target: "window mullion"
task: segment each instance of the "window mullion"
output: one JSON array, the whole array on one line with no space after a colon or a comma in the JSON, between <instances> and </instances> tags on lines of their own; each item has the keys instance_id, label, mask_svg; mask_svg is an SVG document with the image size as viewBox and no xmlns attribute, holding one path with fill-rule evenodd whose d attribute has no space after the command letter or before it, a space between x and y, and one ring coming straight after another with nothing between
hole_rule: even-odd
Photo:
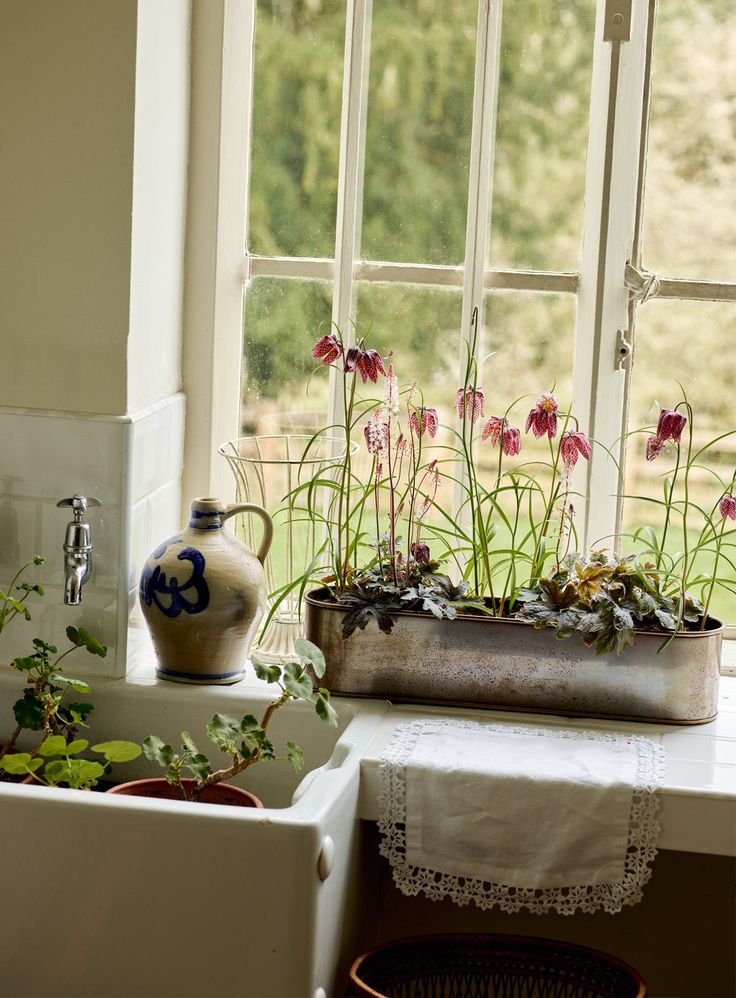
<instances>
[{"instance_id":1,"label":"window mullion","mask_svg":"<svg viewBox=\"0 0 736 998\"><path fill-rule=\"evenodd\" d=\"M469 337L471 317L475 308L482 311L486 249L492 198L492 179L495 145L495 132L500 52L501 16L502 0L482 0L479 4L471 145L470 156L462 319L462 335L465 340ZM460 374L464 370L465 350L461 343L460 354Z\"/></svg>"},{"instance_id":2,"label":"window mullion","mask_svg":"<svg viewBox=\"0 0 736 998\"><path fill-rule=\"evenodd\" d=\"M363 137L366 101L368 48L370 34L371 12L371 0L349 0L347 8L338 185L335 256L335 275L333 293L332 319L348 341L353 335L351 319L353 288L353 265L358 247L362 186ZM337 372L331 367L328 425L342 421L343 403Z\"/></svg>"},{"instance_id":3,"label":"window mullion","mask_svg":"<svg viewBox=\"0 0 736 998\"><path fill-rule=\"evenodd\" d=\"M487 240L491 213L493 164L494 160L499 71L502 0L480 0L478 14L472 126L469 171L461 333L458 356L458 385L463 384L467 359L466 345L470 339L472 314L476 308L480 323L482 314ZM469 516L464 481L466 472L463 464L459 461L455 471L456 483L454 491L455 506L463 522Z\"/></svg>"},{"instance_id":4,"label":"window mullion","mask_svg":"<svg viewBox=\"0 0 736 998\"><path fill-rule=\"evenodd\" d=\"M625 400L625 373L618 361L618 331L628 329L629 294L624 282L625 265L631 258L639 196L639 152L645 103L645 68L649 37L649 3L645 0L633 0L629 40L606 40L607 19L620 15L619 5L600 0L595 31L582 256L576 334L573 388L575 413L581 425L598 443L586 468L587 482L577 486L591 497L578 524L583 546L605 541L616 530L620 487L618 464L623 456L623 445L620 439Z\"/></svg>"}]
</instances>

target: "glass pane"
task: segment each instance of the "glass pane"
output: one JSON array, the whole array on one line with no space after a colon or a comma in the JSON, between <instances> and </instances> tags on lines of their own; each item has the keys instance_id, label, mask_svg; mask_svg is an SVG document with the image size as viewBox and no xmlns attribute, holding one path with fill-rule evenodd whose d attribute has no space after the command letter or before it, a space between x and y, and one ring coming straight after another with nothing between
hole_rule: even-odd
<instances>
[{"instance_id":1,"label":"glass pane","mask_svg":"<svg viewBox=\"0 0 736 998\"><path fill-rule=\"evenodd\" d=\"M250 193L249 250L259 255L334 256L340 122L343 75L342 65L345 25L345 0L258 0L255 40L255 58Z\"/></svg>"},{"instance_id":2,"label":"glass pane","mask_svg":"<svg viewBox=\"0 0 736 998\"><path fill-rule=\"evenodd\" d=\"M504 0L490 253L490 266L550 270L577 271L579 267L595 11L595 0Z\"/></svg>"},{"instance_id":3,"label":"glass pane","mask_svg":"<svg viewBox=\"0 0 736 998\"><path fill-rule=\"evenodd\" d=\"M669 277L736 280L736 176L736 139L734 133L736 62L736 5L730 0L669 0L659 6L655 35L651 124L648 148L643 250L647 266Z\"/></svg>"},{"instance_id":4,"label":"glass pane","mask_svg":"<svg viewBox=\"0 0 736 998\"><path fill-rule=\"evenodd\" d=\"M309 381L316 364L310 352L318 337L330 330L332 285L321 282L259 278L251 282L246 289L244 315L244 360L242 378L242 433L247 434L267 434L287 432L306 432L325 425L327 404L327 377L316 377Z\"/></svg>"},{"instance_id":5,"label":"glass pane","mask_svg":"<svg viewBox=\"0 0 736 998\"><path fill-rule=\"evenodd\" d=\"M465 231L473 88L477 0L375 0L373 7L365 162L362 252L364 258L454 265L464 259Z\"/></svg>"},{"instance_id":6,"label":"glass pane","mask_svg":"<svg viewBox=\"0 0 736 998\"><path fill-rule=\"evenodd\" d=\"M524 484L530 475L545 492L520 492L519 516L514 532L513 546L531 555L535 546L532 541L521 544L530 526L529 503L531 498L535 524L542 524L550 480L549 465L553 460L552 443L546 435L539 438L525 431L526 418L541 394L552 392L558 401L560 414L569 411L571 402L576 296L562 294L496 291L486 294L481 356L487 357L480 380L485 389L486 417L507 418L510 426L521 431L521 450L517 456L502 456L502 448L488 440L479 442L476 461L482 486L495 488L499 471L517 473ZM493 543L493 551L504 551L512 539L501 518L497 516L493 518L499 532ZM517 507L510 489L498 501L512 524L516 519ZM551 550L555 548L558 525L556 516L549 531ZM497 555L499 564L508 568L503 555ZM562 426L560 422L554 445L559 441ZM510 481L504 478L502 485L510 485ZM503 581L504 571L500 571L499 580Z\"/></svg>"},{"instance_id":7,"label":"glass pane","mask_svg":"<svg viewBox=\"0 0 736 998\"><path fill-rule=\"evenodd\" d=\"M639 310L629 425L632 430L647 425L652 433L660 408L673 408L682 397L680 381L694 410L693 429L695 447L699 447L736 426L733 409L725 402L736 394L736 357L723 348L736 337L736 303L723 303L652 300ZM690 499L707 511L712 511L733 476L736 465L736 436L731 436L707 451L690 477ZM671 443L658 458L650 463L645 460L645 434L630 438L626 463L626 494L662 499L664 482L673 471L675 450ZM646 524L653 525L661 536L663 520L660 507L644 500L628 499L624 505L624 528L627 532ZM724 591L716 591L712 611L736 623L736 604L734 596ZM677 524L669 533L668 551L672 553L683 550L681 520L676 516ZM696 512L690 518L689 543L692 550L704 519ZM704 550L696 564L708 572L713 555ZM722 571L736 587L736 570L723 563ZM736 562L733 550L729 556Z\"/></svg>"}]
</instances>

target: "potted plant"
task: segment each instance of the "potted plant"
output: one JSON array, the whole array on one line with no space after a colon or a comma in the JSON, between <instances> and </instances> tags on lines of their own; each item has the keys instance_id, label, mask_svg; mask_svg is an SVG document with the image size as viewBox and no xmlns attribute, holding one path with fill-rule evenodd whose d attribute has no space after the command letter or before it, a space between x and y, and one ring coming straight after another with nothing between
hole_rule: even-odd
<instances>
[{"instance_id":1,"label":"potted plant","mask_svg":"<svg viewBox=\"0 0 736 998\"><path fill-rule=\"evenodd\" d=\"M15 726L9 736L0 743L0 781L11 780L54 786L66 786L78 789L91 789L109 772L111 764L129 761L140 755L140 747L131 742L111 741L92 746L91 750L103 756L105 763L81 757L89 746L89 741L76 737L80 727L88 728L87 719L94 705L84 698L91 692L85 681L67 675L61 662L80 648L97 657L106 657L107 647L84 628L70 626L65 630L69 645L62 653L56 646L37 637L32 640L33 650L29 655L15 658L9 666L23 675L25 683L22 695L13 705ZM31 566L40 566L45 559L37 556L17 571L6 592L0 591L0 633L16 616L30 621L31 614L27 601L31 594L44 595L42 584L20 581ZM31 751L18 751L17 742L24 734L27 741L31 731L39 739Z\"/></svg>"},{"instance_id":2,"label":"potted plant","mask_svg":"<svg viewBox=\"0 0 736 998\"><path fill-rule=\"evenodd\" d=\"M313 695L312 681L306 667L319 678L324 674L325 664L321 650L305 639L300 638L294 643L298 658L281 666L264 663L253 657L253 663L258 679L280 686L280 695L268 705L260 721L250 713L238 719L217 712L206 726L206 736L229 761L218 769L197 746L188 732L181 733L181 749L178 753L158 736L152 735L143 740L143 751L147 758L167 770L164 777L136 780L110 788L109 793L248 807L263 807L261 801L251 793L226 783L260 761L282 759L288 761L298 773L303 767L303 751L294 741L287 741L285 755L279 756L267 732L275 712L292 701L299 700L313 704L318 717L328 725L337 726L337 715L329 701L330 695L327 689L321 688Z\"/></svg>"},{"instance_id":3,"label":"potted plant","mask_svg":"<svg viewBox=\"0 0 736 998\"><path fill-rule=\"evenodd\" d=\"M631 535L610 538L604 549L578 553L574 517L576 463L590 459L593 445L570 409L563 408L553 392L543 392L531 407L521 398L490 415L476 357L477 314L467 352L464 383L456 391L456 425L444 428L451 442L437 450L438 412L426 403L416 382L400 391L394 368L362 339L348 348L338 328L318 340L312 353L342 381L345 440L361 437L372 463L364 480L357 476L351 450L316 480L300 485L288 499L325 529L325 543L305 573L280 591L306 594L306 634L326 654L326 681L334 692L402 699L474 703L514 708L692 722L709 720L716 710L722 624L709 615L711 599L733 541L728 522L736 517L733 482L718 480L710 509L692 501L692 473L722 436L697 449L693 442L693 415L687 399L663 411L645 446L649 462L669 451L675 467L665 473L664 499L650 499L662 513L662 529L642 528ZM547 444L548 460L521 459L522 433L512 418L522 405L527 409L525 432ZM459 509L451 510L441 501L441 478L450 479L463 494ZM495 452L495 472L483 475L476 461L479 446ZM364 386L384 383L380 397L363 396ZM313 498L321 485L331 497L321 509ZM673 553L670 541L677 528L682 541ZM634 555L624 553L624 543L637 547Z\"/></svg>"}]
</instances>

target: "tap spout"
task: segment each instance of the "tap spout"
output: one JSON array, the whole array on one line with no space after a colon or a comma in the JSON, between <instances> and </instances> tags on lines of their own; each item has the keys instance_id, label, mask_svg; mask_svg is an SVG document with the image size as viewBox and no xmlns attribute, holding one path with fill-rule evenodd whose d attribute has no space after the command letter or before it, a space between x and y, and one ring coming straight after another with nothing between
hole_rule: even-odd
<instances>
[{"instance_id":1,"label":"tap spout","mask_svg":"<svg viewBox=\"0 0 736 998\"><path fill-rule=\"evenodd\" d=\"M100 506L100 501L95 498L76 495L56 503L60 507L72 507L74 519L67 524L63 546L65 583L64 588L64 603L68 605L80 605L82 598L82 587L91 574L93 564L91 530L89 524L83 521L84 513L89 506Z\"/></svg>"},{"instance_id":2,"label":"tap spout","mask_svg":"<svg viewBox=\"0 0 736 998\"><path fill-rule=\"evenodd\" d=\"M65 557L64 566L65 570L64 603L68 605L80 605L82 588L90 574L92 565L91 551L77 550L68 550L65 544Z\"/></svg>"}]
</instances>

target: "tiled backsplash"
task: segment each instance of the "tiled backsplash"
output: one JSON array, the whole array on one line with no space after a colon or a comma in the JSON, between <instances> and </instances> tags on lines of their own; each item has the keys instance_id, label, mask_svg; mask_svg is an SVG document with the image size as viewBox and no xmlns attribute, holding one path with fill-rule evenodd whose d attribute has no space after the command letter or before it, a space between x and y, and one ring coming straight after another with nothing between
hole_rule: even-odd
<instances>
[{"instance_id":1,"label":"tiled backsplash","mask_svg":"<svg viewBox=\"0 0 736 998\"><path fill-rule=\"evenodd\" d=\"M0 478L0 588L6 588L20 564L39 554L46 558L44 565L29 572L29 580L44 582L45 597L29 597L33 618L29 624L17 618L0 637L0 662L30 651L32 638L38 636L63 646L65 628L70 624L85 626L108 645L108 656L103 660L81 653L73 658L75 672L120 676L125 673L127 620L143 560L154 546L179 528L184 419L184 397L178 393L138 414L117 418L39 412L35 410L0 410L0 432L3 442L3 463ZM70 510L55 508L58 500L77 493L98 497L103 505L86 513L92 530L94 570L84 587L80 607L63 605L64 572L62 544Z\"/></svg>"}]
</instances>

